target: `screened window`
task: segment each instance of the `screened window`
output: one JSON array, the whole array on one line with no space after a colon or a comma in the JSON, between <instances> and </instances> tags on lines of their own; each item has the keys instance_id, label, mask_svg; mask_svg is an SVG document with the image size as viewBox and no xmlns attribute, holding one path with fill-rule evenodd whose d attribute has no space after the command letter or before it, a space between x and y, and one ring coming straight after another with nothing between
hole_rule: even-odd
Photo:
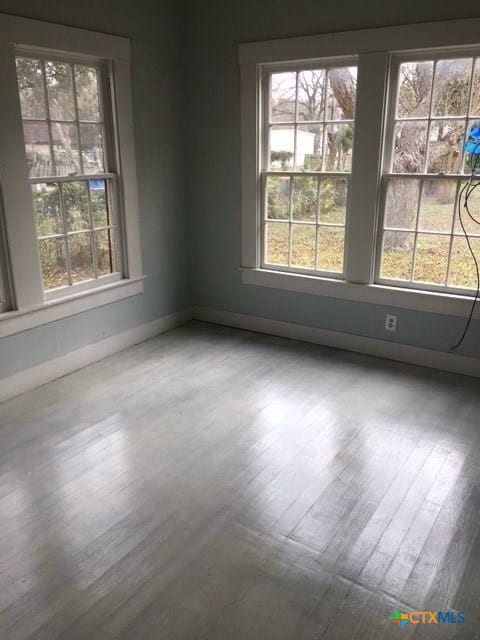
<instances>
[{"instance_id":1,"label":"screened window","mask_svg":"<svg viewBox=\"0 0 480 640\"><path fill-rule=\"evenodd\" d=\"M383 206L378 271L378 280L418 288L430 288L457 291L474 289L477 285L476 269L459 218L460 212L474 251L480 253L480 226L467 217L459 200L459 195L471 172L475 157L465 151L465 140L473 126L480 125L480 59L470 56L394 59L392 70L394 93L391 97L391 114L387 131L385 170L383 185ZM468 200L472 211L480 212L480 193L476 189Z\"/></svg>"},{"instance_id":2,"label":"screened window","mask_svg":"<svg viewBox=\"0 0 480 640\"><path fill-rule=\"evenodd\" d=\"M120 278L117 245L117 217L114 205L114 174L111 159L112 143L108 121L108 102L105 88L105 78L101 65L83 64L54 59L20 55L15 59L24 135L24 141L44 290L52 293L70 290L75 285L91 286L95 281L106 281Z\"/></svg>"},{"instance_id":3,"label":"screened window","mask_svg":"<svg viewBox=\"0 0 480 640\"><path fill-rule=\"evenodd\" d=\"M264 140L262 158L263 248L262 259L263 265L291 271L314 272L342 278L344 267L345 228L348 214L350 175L352 164L357 77L357 66L342 64L337 61L334 65L319 64L292 69L274 68L265 72L264 85Z\"/></svg>"}]
</instances>

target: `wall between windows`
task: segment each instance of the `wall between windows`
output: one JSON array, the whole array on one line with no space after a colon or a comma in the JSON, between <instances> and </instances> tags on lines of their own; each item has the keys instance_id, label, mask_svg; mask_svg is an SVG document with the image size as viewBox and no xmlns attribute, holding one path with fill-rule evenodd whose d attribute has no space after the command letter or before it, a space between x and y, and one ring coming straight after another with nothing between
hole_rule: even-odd
<instances>
[{"instance_id":1,"label":"wall between windows","mask_svg":"<svg viewBox=\"0 0 480 640\"><path fill-rule=\"evenodd\" d=\"M86 0L79 2L72 0L32 0L25 4L14 0L0 0L0 12L130 37L132 42L132 82L135 138L136 146L143 270L147 276L144 294L14 335L0 339L0 378L6 377L187 307L191 304L183 195L184 191L180 173L183 152L181 139L183 126L178 100L181 80L179 50L178 15L169 1L131 0Z\"/></svg>"},{"instance_id":2,"label":"wall between windows","mask_svg":"<svg viewBox=\"0 0 480 640\"><path fill-rule=\"evenodd\" d=\"M206 0L200 3L190 0L183 4L183 42L188 43L184 63L189 75L185 102L189 105L188 160L192 182L189 186L193 285L194 304L202 306L301 324L358 335L446 351L457 341L465 322L460 318L430 314L247 285L241 284L240 261L240 112L238 43L345 30L437 20L480 16L480 8L473 0L463 2L422 0L387 3L378 1L365 3L348 0L338 3L274 0L245 0L241 2ZM461 351L465 355L480 356L480 322L476 321ZM392 311L399 314L398 333L388 334L384 331L385 314Z\"/></svg>"}]
</instances>

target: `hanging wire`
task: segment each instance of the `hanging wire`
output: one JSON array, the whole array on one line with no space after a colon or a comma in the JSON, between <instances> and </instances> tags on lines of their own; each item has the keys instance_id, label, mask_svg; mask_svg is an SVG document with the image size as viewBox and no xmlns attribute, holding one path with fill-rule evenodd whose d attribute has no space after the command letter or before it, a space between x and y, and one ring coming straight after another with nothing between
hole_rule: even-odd
<instances>
[{"instance_id":1,"label":"hanging wire","mask_svg":"<svg viewBox=\"0 0 480 640\"><path fill-rule=\"evenodd\" d=\"M480 221L471 212L469 206L469 199L473 192L480 186L480 182L476 174L478 164L480 155L480 142L477 142L470 156L475 158L472 166L472 170L468 181L462 188L459 193L458 200L458 211L460 224L475 266L477 283L475 296L473 300L470 312L463 332L459 340L451 349L451 351L457 350L464 342L472 323L477 303L480 297L480 268L478 260L472 245L471 239L468 233L463 219L462 202L462 196L464 195L463 207L471 221L480 226ZM474 185L475 177L477 180Z\"/></svg>"}]
</instances>

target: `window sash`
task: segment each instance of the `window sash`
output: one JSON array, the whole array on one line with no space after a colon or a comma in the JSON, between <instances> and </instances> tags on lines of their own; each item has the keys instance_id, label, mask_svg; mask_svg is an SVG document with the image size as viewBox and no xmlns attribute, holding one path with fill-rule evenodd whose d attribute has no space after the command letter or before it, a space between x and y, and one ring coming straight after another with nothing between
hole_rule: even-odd
<instances>
[{"instance_id":1,"label":"window sash","mask_svg":"<svg viewBox=\"0 0 480 640\"><path fill-rule=\"evenodd\" d=\"M83 182L88 183L92 180L103 180L105 184L105 191L107 210L107 224L95 225L93 217L93 211L91 199L91 189L87 185L88 226L80 229L68 230L67 225L66 213L63 198L59 195L60 215L62 221L63 231L44 235L37 235L37 243L45 240L60 239L64 240L68 284L55 288L45 289L45 298L50 300L71 294L72 290L78 292L120 280L122 276L121 251L121 241L114 200L116 176L112 174L95 174L90 175L55 178L35 178L30 180L31 184L67 184ZM76 283L72 283L72 274L69 238L86 234L90 236L91 253L94 276ZM98 233L103 231L110 232L113 236L114 245L112 254L115 261L115 270L107 275L99 272L95 240Z\"/></svg>"}]
</instances>

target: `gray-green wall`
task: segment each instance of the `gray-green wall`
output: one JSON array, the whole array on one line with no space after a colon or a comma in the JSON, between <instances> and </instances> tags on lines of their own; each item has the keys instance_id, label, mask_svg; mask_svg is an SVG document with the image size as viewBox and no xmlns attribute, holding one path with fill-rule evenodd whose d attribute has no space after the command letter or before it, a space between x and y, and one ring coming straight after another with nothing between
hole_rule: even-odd
<instances>
[{"instance_id":1,"label":"gray-green wall","mask_svg":"<svg viewBox=\"0 0 480 640\"><path fill-rule=\"evenodd\" d=\"M183 183L179 178L183 151L182 138L183 124L179 100L181 80L178 12L173 2L140 0L31 0L27 2L0 0L0 12L9 13L131 37L132 44L132 71L134 120L138 178L143 267L147 276L144 294L11 336L0 340L0 379L115 334L187 307L191 304Z\"/></svg>"},{"instance_id":2,"label":"gray-green wall","mask_svg":"<svg viewBox=\"0 0 480 640\"><path fill-rule=\"evenodd\" d=\"M192 179L189 209L193 258L194 300L196 304L355 334L446 350L456 341L464 323L458 318L398 310L400 328L393 336L384 332L385 314L390 308L244 285L238 269L240 258L240 115L238 44L244 42L325 32L443 19L480 16L480 8L477 2L448 0L438 1L364 2L345 0L340 2L267 0L216 1L204 0L200 2L189 1L184 5L183 38L186 45L185 65L190 71L189 92L187 96L189 132L187 149ZM480 356L479 324L477 321L463 349L463 353Z\"/></svg>"},{"instance_id":3,"label":"gray-green wall","mask_svg":"<svg viewBox=\"0 0 480 640\"><path fill-rule=\"evenodd\" d=\"M384 339L383 322L388 308L243 285L238 268L240 261L240 134L238 46L240 42L419 21L479 16L478 2L420 0L394 3L345 0L340 3L274 0L212 0L175 2L171 0L32 0L28 2L0 0L0 11L131 37L133 62L133 96L144 271L147 276L145 294L0 340L0 379L138 325L195 304ZM463 327L462 319L400 310L399 331L391 338L400 342L447 350ZM480 323L476 323L462 352L480 357Z\"/></svg>"}]
</instances>

